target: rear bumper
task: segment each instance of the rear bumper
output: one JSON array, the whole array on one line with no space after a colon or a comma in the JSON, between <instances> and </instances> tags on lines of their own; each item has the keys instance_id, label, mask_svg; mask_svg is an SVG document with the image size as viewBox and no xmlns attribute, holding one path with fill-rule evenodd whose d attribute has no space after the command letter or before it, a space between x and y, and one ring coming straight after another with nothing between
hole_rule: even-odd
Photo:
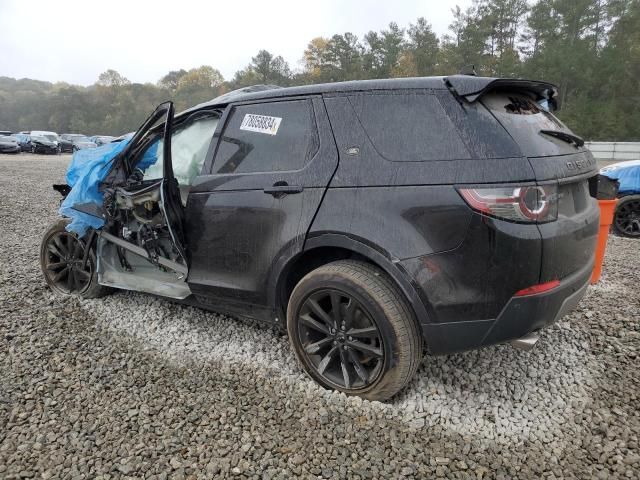
<instances>
[{"instance_id":1,"label":"rear bumper","mask_svg":"<svg viewBox=\"0 0 640 480\"><path fill-rule=\"evenodd\" d=\"M593 267L593 260L582 268L561 280L560 285L551 291L539 294L519 297L512 297L495 319L423 324L423 333L429 344L431 353L436 354L452 353L502 343L519 338L552 324L575 308L586 292Z\"/></svg>"}]
</instances>

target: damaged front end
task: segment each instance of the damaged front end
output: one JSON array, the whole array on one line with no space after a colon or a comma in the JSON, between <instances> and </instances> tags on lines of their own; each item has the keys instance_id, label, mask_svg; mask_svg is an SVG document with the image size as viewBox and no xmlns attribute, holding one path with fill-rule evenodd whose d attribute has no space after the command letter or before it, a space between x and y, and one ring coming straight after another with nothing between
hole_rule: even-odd
<instances>
[{"instance_id":1,"label":"damaged front end","mask_svg":"<svg viewBox=\"0 0 640 480\"><path fill-rule=\"evenodd\" d=\"M136 133L117 143L111 143L95 149L79 151L75 154L67 173L67 185L55 185L54 189L63 195L59 213L71 220L65 228L82 241L86 251L95 251L96 263L93 274L100 285L144 292L180 299L188 297L191 293L186 281L188 271L184 251L184 240L182 231L183 215L179 185L173 174L171 158L171 134L173 119L173 104L168 102L159 106ZM147 179L144 173L153 168L159 172L157 178Z\"/></svg>"}]
</instances>

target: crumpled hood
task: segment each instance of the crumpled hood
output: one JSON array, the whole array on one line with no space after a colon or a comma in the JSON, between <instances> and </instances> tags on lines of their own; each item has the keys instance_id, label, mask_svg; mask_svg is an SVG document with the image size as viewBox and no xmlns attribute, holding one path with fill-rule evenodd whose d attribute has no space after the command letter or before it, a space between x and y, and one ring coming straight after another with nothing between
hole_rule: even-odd
<instances>
[{"instance_id":1,"label":"crumpled hood","mask_svg":"<svg viewBox=\"0 0 640 480\"><path fill-rule=\"evenodd\" d=\"M56 143L52 141L47 140L33 139L32 138L32 143L47 146L56 146Z\"/></svg>"}]
</instances>

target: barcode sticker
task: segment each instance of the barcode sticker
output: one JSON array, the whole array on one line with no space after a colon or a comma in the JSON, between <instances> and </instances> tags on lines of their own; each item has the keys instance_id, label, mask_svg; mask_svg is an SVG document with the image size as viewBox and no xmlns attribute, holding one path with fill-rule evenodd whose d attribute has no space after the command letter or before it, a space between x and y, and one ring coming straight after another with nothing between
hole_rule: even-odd
<instances>
[{"instance_id":1,"label":"barcode sticker","mask_svg":"<svg viewBox=\"0 0 640 480\"><path fill-rule=\"evenodd\" d=\"M253 114L246 114L243 119L239 129L272 135L276 135L280 125L282 118Z\"/></svg>"}]
</instances>

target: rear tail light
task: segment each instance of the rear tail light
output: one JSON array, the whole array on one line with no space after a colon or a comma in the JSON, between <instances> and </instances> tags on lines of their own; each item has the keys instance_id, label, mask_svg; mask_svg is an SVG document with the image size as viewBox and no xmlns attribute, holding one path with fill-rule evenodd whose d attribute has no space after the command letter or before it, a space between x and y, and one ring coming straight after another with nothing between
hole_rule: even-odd
<instances>
[{"instance_id":1,"label":"rear tail light","mask_svg":"<svg viewBox=\"0 0 640 480\"><path fill-rule=\"evenodd\" d=\"M479 212L494 217L515 222L538 223L553 221L557 219L557 185L529 186L492 187L486 188L459 188L458 191L469 206Z\"/></svg>"}]
</instances>

